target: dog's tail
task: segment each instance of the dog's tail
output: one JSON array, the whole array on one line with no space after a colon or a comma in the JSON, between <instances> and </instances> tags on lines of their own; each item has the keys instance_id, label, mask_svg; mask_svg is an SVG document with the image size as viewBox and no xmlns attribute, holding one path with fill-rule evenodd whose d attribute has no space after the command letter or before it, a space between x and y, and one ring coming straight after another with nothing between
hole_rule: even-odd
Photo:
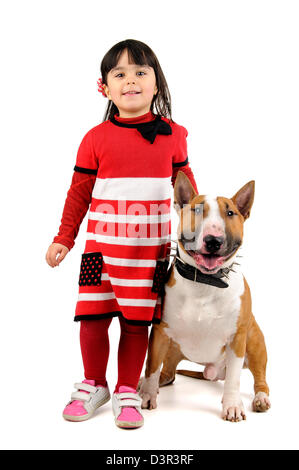
<instances>
[{"instance_id":1,"label":"dog's tail","mask_svg":"<svg viewBox=\"0 0 299 470\"><path fill-rule=\"evenodd\" d=\"M204 377L203 372L187 370L183 370L179 369L181 370L176 370L176 373L182 375L203 380L208 380Z\"/></svg>"}]
</instances>

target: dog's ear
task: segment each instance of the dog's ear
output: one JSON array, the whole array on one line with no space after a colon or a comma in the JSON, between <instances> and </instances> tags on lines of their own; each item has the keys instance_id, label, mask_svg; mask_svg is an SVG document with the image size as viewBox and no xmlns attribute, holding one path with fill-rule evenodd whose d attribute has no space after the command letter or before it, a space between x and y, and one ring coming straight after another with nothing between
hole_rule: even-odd
<instances>
[{"instance_id":1,"label":"dog's ear","mask_svg":"<svg viewBox=\"0 0 299 470\"><path fill-rule=\"evenodd\" d=\"M177 175L174 187L174 207L178 213L181 208L182 208L184 204L189 204L197 194L192 185L189 179L183 171L179 171Z\"/></svg>"},{"instance_id":2,"label":"dog's ear","mask_svg":"<svg viewBox=\"0 0 299 470\"><path fill-rule=\"evenodd\" d=\"M240 213L241 213L245 221L250 215L250 211L254 200L255 182L256 181L250 181L241 188L231 199L238 209Z\"/></svg>"}]
</instances>

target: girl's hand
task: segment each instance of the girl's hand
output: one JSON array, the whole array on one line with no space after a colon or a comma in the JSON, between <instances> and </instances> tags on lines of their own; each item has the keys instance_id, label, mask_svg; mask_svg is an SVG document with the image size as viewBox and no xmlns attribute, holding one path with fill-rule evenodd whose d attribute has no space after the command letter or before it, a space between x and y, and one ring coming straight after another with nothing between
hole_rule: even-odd
<instances>
[{"instance_id":1,"label":"girl's hand","mask_svg":"<svg viewBox=\"0 0 299 470\"><path fill-rule=\"evenodd\" d=\"M69 249L65 246L61 244L57 243L52 243L49 247L45 258L48 264L52 267L59 266L60 263L65 257L69 251ZM57 254L59 254L58 258L56 260Z\"/></svg>"}]
</instances>

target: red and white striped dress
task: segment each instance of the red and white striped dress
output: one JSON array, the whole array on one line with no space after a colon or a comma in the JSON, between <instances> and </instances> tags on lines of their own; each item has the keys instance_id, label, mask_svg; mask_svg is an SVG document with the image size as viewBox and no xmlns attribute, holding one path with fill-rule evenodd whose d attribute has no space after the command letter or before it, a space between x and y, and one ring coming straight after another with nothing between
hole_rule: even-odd
<instances>
[{"instance_id":1,"label":"red and white striped dress","mask_svg":"<svg viewBox=\"0 0 299 470\"><path fill-rule=\"evenodd\" d=\"M88 217L87 237L80 270L79 292L75 315L75 320L103 318L121 315L128 321L137 324L159 322L161 317L161 299L158 293L153 290L153 281L158 263L169 259L169 253L171 230L171 199L175 177L179 169L185 171L196 189L196 185L188 162L186 140L187 132L184 127L163 118L171 127L172 135L158 134L152 144L144 138L134 125L155 119L155 115L150 112L135 118L121 118L115 114L116 123L108 120L93 128L85 135L79 148L76 161L75 171L96 175Z\"/></svg>"}]
</instances>

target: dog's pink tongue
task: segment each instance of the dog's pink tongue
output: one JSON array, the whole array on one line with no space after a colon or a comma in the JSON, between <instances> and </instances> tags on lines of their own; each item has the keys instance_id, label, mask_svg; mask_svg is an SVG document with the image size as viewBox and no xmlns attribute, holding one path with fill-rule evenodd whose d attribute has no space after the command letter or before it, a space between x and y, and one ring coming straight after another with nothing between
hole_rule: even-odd
<instances>
[{"instance_id":1,"label":"dog's pink tongue","mask_svg":"<svg viewBox=\"0 0 299 470\"><path fill-rule=\"evenodd\" d=\"M197 253L194 257L196 264L199 265L203 266L208 269L210 270L214 269L218 266L222 264L222 262L223 258L218 256L213 256L209 257L201 255L202 254Z\"/></svg>"}]
</instances>

